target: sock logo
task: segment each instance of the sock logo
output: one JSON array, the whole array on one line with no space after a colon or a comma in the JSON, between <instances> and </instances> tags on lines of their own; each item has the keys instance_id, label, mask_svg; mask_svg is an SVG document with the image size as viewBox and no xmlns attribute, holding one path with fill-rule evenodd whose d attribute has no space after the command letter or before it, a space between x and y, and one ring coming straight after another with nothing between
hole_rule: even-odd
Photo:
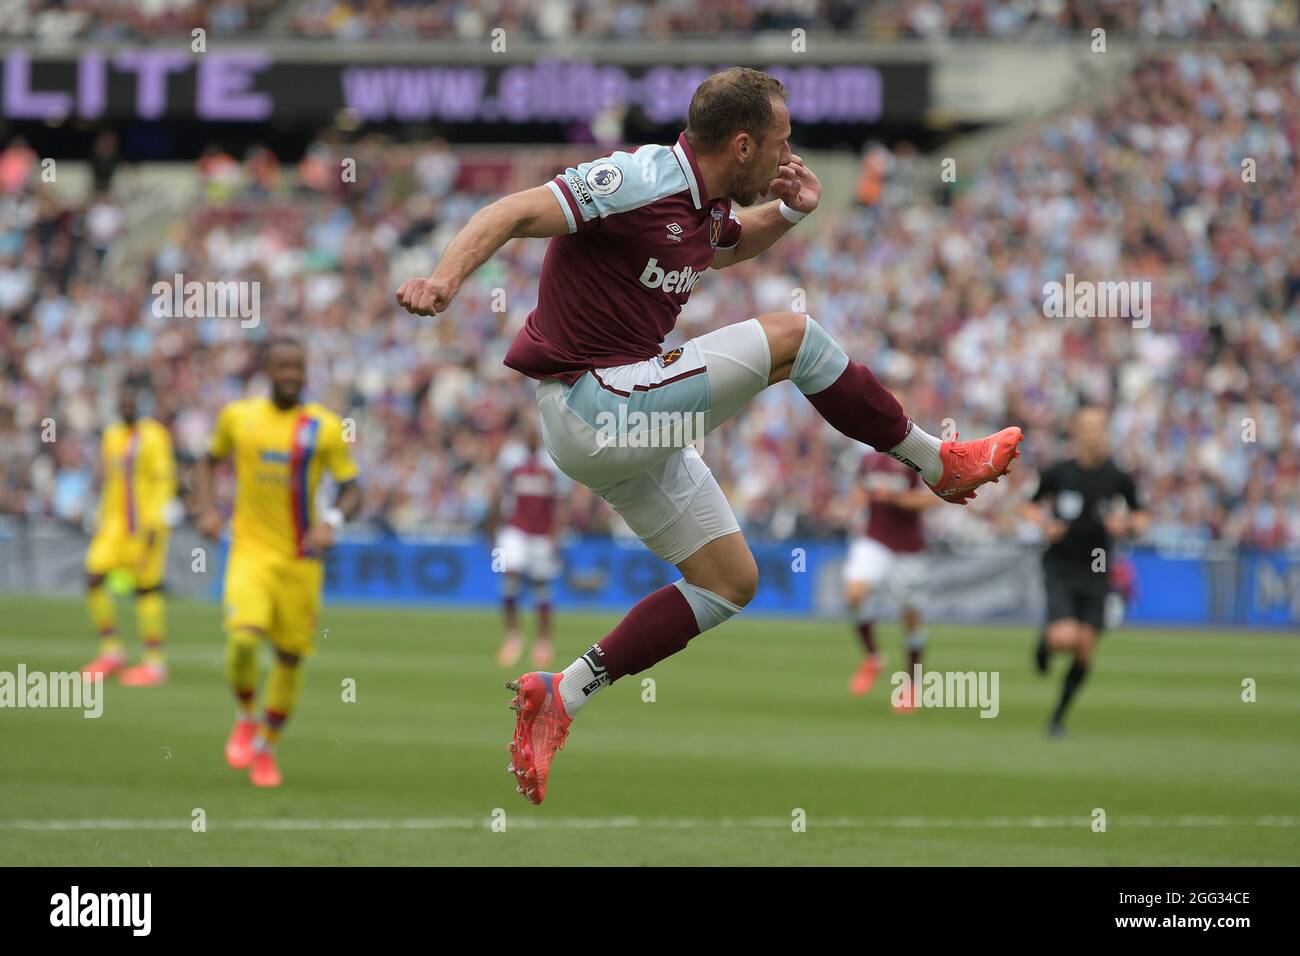
<instances>
[{"instance_id":1,"label":"sock logo","mask_svg":"<svg viewBox=\"0 0 1300 956\"><path fill-rule=\"evenodd\" d=\"M886 452L896 460L909 467L919 474L922 473L922 468L902 454L895 451Z\"/></svg>"},{"instance_id":2,"label":"sock logo","mask_svg":"<svg viewBox=\"0 0 1300 956\"><path fill-rule=\"evenodd\" d=\"M603 662L603 652L597 644L593 644L580 658L592 672L593 680L586 684L582 689L584 696L589 696L597 690L610 682L606 667Z\"/></svg>"},{"instance_id":3,"label":"sock logo","mask_svg":"<svg viewBox=\"0 0 1300 956\"><path fill-rule=\"evenodd\" d=\"M922 468L908 458L903 454L894 449L886 452L889 456L911 468L918 474L923 474ZM908 418L904 435L904 440L912 433L914 426L913 420Z\"/></svg>"}]
</instances>

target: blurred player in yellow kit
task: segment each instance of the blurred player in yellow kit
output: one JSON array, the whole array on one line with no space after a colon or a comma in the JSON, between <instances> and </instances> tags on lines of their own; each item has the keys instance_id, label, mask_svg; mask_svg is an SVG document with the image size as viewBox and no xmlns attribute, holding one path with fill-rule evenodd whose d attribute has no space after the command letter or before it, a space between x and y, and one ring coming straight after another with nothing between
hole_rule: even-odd
<instances>
[{"instance_id":1,"label":"blurred player in yellow kit","mask_svg":"<svg viewBox=\"0 0 1300 956\"><path fill-rule=\"evenodd\" d=\"M168 539L166 508L175 496L175 469L172 443L166 428L152 417L139 418L136 389L126 385L119 394L118 408L122 421L107 428L102 439L103 482L96 531L86 555L88 611L101 640L98 655L81 670L86 675L119 673L120 682L131 687L164 684L167 674L163 653L165 606L163 582ZM144 663L126 669L126 656L116 630L116 607L105 580L108 573L122 570L133 576L138 631L145 648Z\"/></svg>"},{"instance_id":2,"label":"blurred player in yellow kit","mask_svg":"<svg viewBox=\"0 0 1300 956\"><path fill-rule=\"evenodd\" d=\"M249 769L253 785L272 788L282 782L274 751L282 726L297 704L303 681L302 657L312 654L323 582L322 554L333 545L336 531L360 508L361 498L356 466L347 447L340 418L319 404L300 401L306 376L305 346L293 339L276 338L266 346L266 370L271 382L271 396L233 401L221 410L207 455L198 464L196 489L200 531L211 538L219 535L223 523L214 503L214 475L218 460L233 460L236 488L223 598L227 639L226 668L237 702L237 718L224 750L232 769ZM265 689L265 717L259 726L254 709L258 677L258 650L261 639L268 639L276 656ZM335 504L318 515L314 501L321 477L327 471L339 488Z\"/></svg>"}]
</instances>

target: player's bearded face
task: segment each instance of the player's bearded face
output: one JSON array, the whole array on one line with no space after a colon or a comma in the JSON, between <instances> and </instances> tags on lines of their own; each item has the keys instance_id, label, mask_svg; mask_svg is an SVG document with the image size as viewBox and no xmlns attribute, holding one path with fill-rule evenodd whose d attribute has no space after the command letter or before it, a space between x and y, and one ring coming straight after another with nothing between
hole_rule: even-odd
<instances>
[{"instance_id":1,"label":"player's bearded face","mask_svg":"<svg viewBox=\"0 0 1300 956\"><path fill-rule=\"evenodd\" d=\"M268 362L268 374L271 380L273 396L279 405L292 405L297 403L305 382L305 357L300 349L289 347L280 347L273 352Z\"/></svg>"}]
</instances>

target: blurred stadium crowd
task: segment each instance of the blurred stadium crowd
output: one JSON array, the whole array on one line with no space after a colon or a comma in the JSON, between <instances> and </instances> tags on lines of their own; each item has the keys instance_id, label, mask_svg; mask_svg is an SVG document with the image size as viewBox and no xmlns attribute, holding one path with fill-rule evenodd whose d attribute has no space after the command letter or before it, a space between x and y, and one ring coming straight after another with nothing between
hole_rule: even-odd
<instances>
[{"instance_id":1,"label":"blurred stadium crowd","mask_svg":"<svg viewBox=\"0 0 1300 956\"><path fill-rule=\"evenodd\" d=\"M691 0L393 0L8 0L0 6L0 36L23 36L52 41L77 37L104 39L182 34L200 26L221 37L256 31L265 35L344 39L475 38L498 26L542 41L585 36L604 39L653 40L691 35L742 34L798 28L889 38L998 37L1051 36L1100 28L1149 37L1260 38L1297 32L1297 0L866 0L717 0L704 5Z\"/></svg>"},{"instance_id":2,"label":"blurred stadium crowd","mask_svg":"<svg viewBox=\"0 0 1300 956\"><path fill-rule=\"evenodd\" d=\"M1266 547L1300 544L1300 227L1290 212L1300 204L1300 80L1296 60L1245 60L1204 52L1148 61L1113 101L1056 118L1017 141L981 173L942 187L938 160L876 146L866 163L883 169L885 187L866 204L822 210L820 231L798 228L767 255L703 279L682 316L676 339L800 303L901 395L912 416L936 432L950 419L966 434L1014 422L1026 428L1025 460L1007 486L965 508L937 508L929 528L941 540L978 541L991 525L1024 534L1007 500L1033 489L1033 468L1062 453L1068 416L1081 400L1112 405L1115 456L1137 472L1153 515L1152 539L1170 545L1213 540ZM37 156L15 139L0 154L0 512L83 521L93 494L98 429L112 416L115 387L128 379L152 385L154 413L171 426L184 462L202 453L217 407L255 387L256 342L269 330L302 329L309 344L316 397L356 422L368 521L404 535L472 531L482 523L491 489L483 478L520 422L533 421L533 384L500 364L508 343L532 306L545 242L512 242L467 285L444 320L415 319L395 307L392 294L402 279L431 270L436 251L498 187L476 188L459 156L440 143L401 147L379 138L319 142L291 169L263 148L236 159L212 148L194 170L196 197L181 213L149 224L146 255L125 275L108 253L125 232L130 203L107 136L96 151L96 195L82 206L64 207L39 185ZM860 451L823 424L791 388L773 388L702 447L751 535L780 538L836 534L850 518L845 505ZM1133 328L1127 320L1045 318L1042 285L1070 273L1099 280L1150 279L1156 296L1149 328ZM152 285L179 272L188 280L260 280L262 326L244 330L237 319L170 319L154 315ZM601 530L609 514L598 501L582 500L575 520L582 530ZM934 190L913 188L921 162L933 165ZM356 158L357 183L340 181L343 158ZM1242 182L1242 160L1254 159L1257 182ZM47 419L57 427L57 442L40 440Z\"/></svg>"}]
</instances>

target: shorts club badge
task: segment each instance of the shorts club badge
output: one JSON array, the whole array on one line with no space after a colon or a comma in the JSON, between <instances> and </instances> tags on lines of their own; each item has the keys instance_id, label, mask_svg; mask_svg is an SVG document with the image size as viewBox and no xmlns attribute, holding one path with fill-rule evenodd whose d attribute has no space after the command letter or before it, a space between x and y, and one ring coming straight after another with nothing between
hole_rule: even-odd
<instances>
[{"instance_id":1,"label":"shorts club badge","mask_svg":"<svg viewBox=\"0 0 1300 956\"><path fill-rule=\"evenodd\" d=\"M675 363L681 357L683 349L679 347L672 350L658 357L661 367L667 367Z\"/></svg>"}]
</instances>

